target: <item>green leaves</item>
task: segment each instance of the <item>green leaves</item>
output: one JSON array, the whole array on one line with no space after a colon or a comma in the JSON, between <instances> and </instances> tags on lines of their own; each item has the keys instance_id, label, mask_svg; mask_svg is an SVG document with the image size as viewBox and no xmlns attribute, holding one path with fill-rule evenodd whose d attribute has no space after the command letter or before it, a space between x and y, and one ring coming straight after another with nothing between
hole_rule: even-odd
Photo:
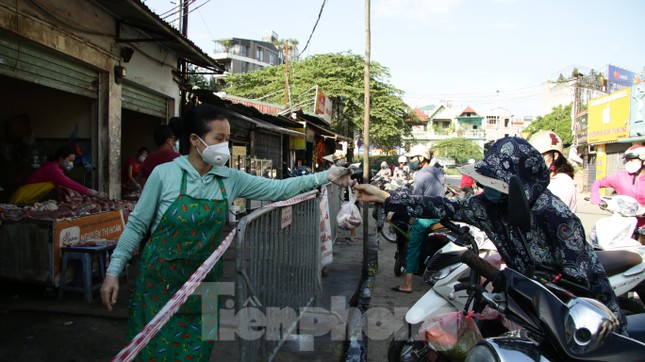
<instances>
[{"instance_id":1,"label":"green leaves","mask_svg":"<svg viewBox=\"0 0 645 362\"><path fill-rule=\"evenodd\" d=\"M551 130L560 136L563 142L565 148L570 146L573 138L571 130L571 111L572 105L563 106L561 105L552 108L552 112L544 116L545 117L539 116L523 131L533 134L540 130Z\"/></svg>"},{"instance_id":2,"label":"green leaves","mask_svg":"<svg viewBox=\"0 0 645 362\"><path fill-rule=\"evenodd\" d=\"M340 107L336 107L332 126L334 130L351 137L355 131L363 133L364 91L364 57L347 52L314 55L297 62L289 63L288 77L293 105L302 103L302 108L312 110L314 94L310 90L317 85ZM373 61L370 68L370 143L374 146L388 149L401 144L401 135L410 135L410 127L403 121L411 116L411 110L401 99L402 91L394 87L389 81L390 76L389 69ZM253 99L262 98L263 102L285 105L285 74L284 65L279 66L269 67L249 73L229 76L226 80L228 88L224 91L230 94Z\"/></svg>"},{"instance_id":3,"label":"green leaves","mask_svg":"<svg viewBox=\"0 0 645 362\"><path fill-rule=\"evenodd\" d=\"M454 137L456 138L445 139L440 141L432 148L436 155L440 157L445 157L454 159L457 164L466 163L470 158L477 160L481 159L483 156L483 150L474 142L468 139L461 137Z\"/></svg>"}]
</instances>

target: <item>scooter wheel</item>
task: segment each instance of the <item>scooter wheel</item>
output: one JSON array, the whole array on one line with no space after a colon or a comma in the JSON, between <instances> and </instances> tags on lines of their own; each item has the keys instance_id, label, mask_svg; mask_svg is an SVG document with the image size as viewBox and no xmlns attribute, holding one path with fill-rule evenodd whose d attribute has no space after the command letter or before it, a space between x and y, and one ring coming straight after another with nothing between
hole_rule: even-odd
<instances>
[{"instance_id":1,"label":"scooter wheel","mask_svg":"<svg viewBox=\"0 0 645 362\"><path fill-rule=\"evenodd\" d=\"M392 243L396 243L397 239L397 233L395 229L391 223L386 221L380 230L381 235L388 241Z\"/></svg>"}]
</instances>

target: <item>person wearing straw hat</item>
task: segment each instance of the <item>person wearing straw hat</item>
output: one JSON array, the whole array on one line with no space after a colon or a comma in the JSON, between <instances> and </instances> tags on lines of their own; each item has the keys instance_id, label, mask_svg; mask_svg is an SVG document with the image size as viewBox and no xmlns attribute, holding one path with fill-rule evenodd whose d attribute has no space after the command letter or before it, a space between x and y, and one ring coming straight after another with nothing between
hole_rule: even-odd
<instances>
[{"instance_id":1,"label":"person wearing straw hat","mask_svg":"<svg viewBox=\"0 0 645 362\"><path fill-rule=\"evenodd\" d=\"M345 165L344 164L343 160L345 156L343 152L339 150L338 150L333 153L334 154L329 154L325 156L322 157L322 159L329 162L328 166L326 168L334 166L338 167L342 167Z\"/></svg>"},{"instance_id":2,"label":"person wearing straw hat","mask_svg":"<svg viewBox=\"0 0 645 362\"><path fill-rule=\"evenodd\" d=\"M565 204L547 189L550 179L549 171L541 153L525 140L517 137L505 137L495 142L482 160L473 164L460 167L459 171L468 175L484 187L483 193L459 200L415 195L394 191L387 192L369 185L352 185L359 193L358 199L364 202L382 202L386 211L404 211L415 217L432 217L452 219L476 226L487 234L508 266L522 273L535 269L548 275L554 280L566 279L566 288L575 294L596 299L605 304L619 319L624 333L626 320L618 305L617 299L610 285L605 271L592 247L585 239L585 232L581 222ZM506 200L508 193L508 183L512 175L516 175L521 179L530 208L530 231L526 233L526 247L508 221L509 208Z\"/></svg>"}]
</instances>

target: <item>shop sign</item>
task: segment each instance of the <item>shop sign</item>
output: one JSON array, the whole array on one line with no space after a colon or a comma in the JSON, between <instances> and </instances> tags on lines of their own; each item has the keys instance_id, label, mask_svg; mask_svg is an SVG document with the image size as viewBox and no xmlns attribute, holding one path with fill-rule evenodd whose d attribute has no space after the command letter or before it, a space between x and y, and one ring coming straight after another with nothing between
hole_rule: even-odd
<instances>
[{"instance_id":1,"label":"shop sign","mask_svg":"<svg viewBox=\"0 0 645 362\"><path fill-rule=\"evenodd\" d=\"M630 108L631 88L628 87L599 98L593 99L589 101L588 114L588 143L592 144L612 142L620 138L624 138L628 136L628 132L630 115Z\"/></svg>"},{"instance_id":2,"label":"shop sign","mask_svg":"<svg viewBox=\"0 0 645 362\"><path fill-rule=\"evenodd\" d=\"M332 112L332 102L324 93L320 88L321 87L316 86L315 112L315 114L321 115L321 117L328 123L326 124L331 124Z\"/></svg>"},{"instance_id":3,"label":"shop sign","mask_svg":"<svg viewBox=\"0 0 645 362\"><path fill-rule=\"evenodd\" d=\"M588 135L588 111L586 110L577 115L575 119L573 130L573 135L577 140L577 144L586 144Z\"/></svg>"},{"instance_id":4,"label":"shop sign","mask_svg":"<svg viewBox=\"0 0 645 362\"><path fill-rule=\"evenodd\" d=\"M232 149L231 166L232 168L246 172L246 146L234 145L233 144Z\"/></svg>"},{"instance_id":5,"label":"shop sign","mask_svg":"<svg viewBox=\"0 0 645 362\"><path fill-rule=\"evenodd\" d=\"M635 73L612 65L608 65L607 91L611 93L617 90L632 86L634 83Z\"/></svg>"},{"instance_id":6,"label":"shop sign","mask_svg":"<svg viewBox=\"0 0 645 362\"><path fill-rule=\"evenodd\" d=\"M629 131L629 136L634 137L645 136L645 83L640 83L640 84L633 86L631 90L630 124Z\"/></svg>"},{"instance_id":7,"label":"shop sign","mask_svg":"<svg viewBox=\"0 0 645 362\"><path fill-rule=\"evenodd\" d=\"M60 247L83 242L94 239L118 239L123 231L125 226L123 218L122 210L114 211L96 214L68 220L60 220L55 223L54 228L54 244Z\"/></svg>"},{"instance_id":8,"label":"shop sign","mask_svg":"<svg viewBox=\"0 0 645 362\"><path fill-rule=\"evenodd\" d=\"M295 136L290 134L289 139L290 149L293 150L305 150L306 148L306 135L305 137L306 131L304 127L302 128L293 128L293 130L299 132L304 134L302 135Z\"/></svg>"}]
</instances>

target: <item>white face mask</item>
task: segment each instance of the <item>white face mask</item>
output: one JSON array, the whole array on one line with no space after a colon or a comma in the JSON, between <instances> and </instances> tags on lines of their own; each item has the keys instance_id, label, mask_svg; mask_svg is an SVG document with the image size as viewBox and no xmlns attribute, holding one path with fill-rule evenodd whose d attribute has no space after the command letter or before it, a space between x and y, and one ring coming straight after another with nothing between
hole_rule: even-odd
<instances>
[{"instance_id":1,"label":"white face mask","mask_svg":"<svg viewBox=\"0 0 645 362\"><path fill-rule=\"evenodd\" d=\"M630 160L625 163L625 170L629 173L631 174L635 174L639 172L642 167L642 161L638 160Z\"/></svg>"},{"instance_id":2,"label":"white face mask","mask_svg":"<svg viewBox=\"0 0 645 362\"><path fill-rule=\"evenodd\" d=\"M141 163L143 163L145 161L146 157L147 156L142 155L138 157L138 161Z\"/></svg>"},{"instance_id":3,"label":"white face mask","mask_svg":"<svg viewBox=\"0 0 645 362\"><path fill-rule=\"evenodd\" d=\"M202 139L198 137L200 140L206 147L203 152L200 152L203 160L207 163L214 166L224 166L230 157L230 153L228 145L228 142L224 142L218 143L214 145L207 145Z\"/></svg>"},{"instance_id":4,"label":"white face mask","mask_svg":"<svg viewBox=\"0 0 645 362\"><path fill-rule=\"evenodd\" d=\"M65 161L63 167L66 171L70 171L74 166L73 162L69 161Z\"/></svg>"}]
</instances>

